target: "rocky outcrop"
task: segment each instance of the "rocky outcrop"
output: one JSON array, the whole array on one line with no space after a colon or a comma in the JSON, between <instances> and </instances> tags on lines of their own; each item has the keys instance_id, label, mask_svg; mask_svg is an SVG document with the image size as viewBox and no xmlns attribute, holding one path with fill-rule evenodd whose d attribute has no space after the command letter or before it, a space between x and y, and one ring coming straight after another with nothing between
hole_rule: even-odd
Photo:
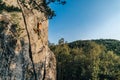
<instances>
[{"instance_id":1,"label":"rocky outcrop","mask_svg":"<svg viewBox=\"0 0 120 80\"><path fill-rule=\"evenodd\" d=\"M0 15L0 80L55 80L56 78L56 62L54 54L52 53L48 47L48 21L45 16L45 14L37 10L33 9L32 10L29 4L29 7L24 7L23 4L22 4L16 0L5 0L3 1L7 4L5 5L13 6L17 7L23 11L21 12L11 12L3 11ZM9 3L10 1L11 3L11 4ZM43 0L38 0L41 1Z\"/></svg>"}]
</instances>

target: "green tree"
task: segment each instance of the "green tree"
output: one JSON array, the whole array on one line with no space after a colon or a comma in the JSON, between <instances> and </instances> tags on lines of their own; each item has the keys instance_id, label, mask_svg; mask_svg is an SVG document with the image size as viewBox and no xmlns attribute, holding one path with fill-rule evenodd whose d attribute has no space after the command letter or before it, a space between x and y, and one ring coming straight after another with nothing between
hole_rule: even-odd
<instances>
[{"instance_id":1,"label":"green tree","mask_svg":"<svg viewBox=\"0 0 120 80\"><path fill-rule=\"evenodd\" d=\"M58 61L57 62L57 69L58 73L56 74L60 77L57 78L57 80L119 80L120 78L120 56L116 53L115 54L114 48L115 48L120 45L115 45L120 43L119 41L111 40L99 40L101 41L97 40L91 41L87 40L89 41L78 41L70 43L59 45L58 45L51 47L54 53L58 56L55 57L60 60ZM115 51L118 52L119 49L118 49ZM106 44L101 44L101 43L105 43ZM99 44L96 43L100 42L99 43ZM65 47L66 45L66 49ZM110 44L107 44L108 43ZM111 45L113 46L110 46Z\"/></svg>"},{"instance_id":2,"label":"green tree","mask_svg":"<svg viewBox=\"0 0 120 80\"><path fill-rule=\"evenodd\" d=\"M62 4L62 5L66 4L66 0L17 0L21 2L21 4L24 4L24 7L28 7L29 4L30 6L31 4L32 8L44 13L47 19L52 19L55 15L56 17L55 11L50 8L49 6L51 3L55 3ZM2 1L4 0L0 0L0 12L3 10L5 10L9 12L14 11L21 11L18 7L10 6L6 6L6 4ZM42 3L39 2L43 1L42 2Z\"/></svg>"},{"instance_id":3,"label":"green tree","mask_svg":"<svg viewBox=\"0 0 120 80\"><path fill-rule=\"evenodd\" d=\"M112 52L114 51L109 51L106 53L101 54L100 60L101 58L100 65L100 73L99 74L100 80L106 80L104 79L109 80L119 80L120 78L120 56L118 56L114 53Z\"/></svg>"},{"instance_id":4,"label":"green tree","mask_svg":"<svg viewBox=\"0 0 120 80\"><path fill-rule=\"evenodd\" d=\"M59 45L64 44L64 38L60 38L62 39L59 39L58 43Z\"/></svg>"}]
</instances>

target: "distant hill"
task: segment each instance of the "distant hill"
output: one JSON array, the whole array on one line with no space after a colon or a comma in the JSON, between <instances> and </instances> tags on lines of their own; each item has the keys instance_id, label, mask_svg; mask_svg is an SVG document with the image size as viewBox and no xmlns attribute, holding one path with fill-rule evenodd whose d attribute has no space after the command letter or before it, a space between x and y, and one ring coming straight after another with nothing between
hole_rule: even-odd
<instances>
[{"instance_id":1,"label":"distant hill","mask_svg":"<svg viewBox=\"0 0 120 80\"><path fill-rule=\"evenodd\" d=\"M86 43L93 42L98 43L96 44L102 45L106 47L107 51L112 51L117 54L120 55L120 41L119 40L111 39L99 39L95 40L80 40L69 43L68 44L70 48L74 48L79 47L79 48L84 46L88 46L87 45Z\"/></svg>"}]
</instances>

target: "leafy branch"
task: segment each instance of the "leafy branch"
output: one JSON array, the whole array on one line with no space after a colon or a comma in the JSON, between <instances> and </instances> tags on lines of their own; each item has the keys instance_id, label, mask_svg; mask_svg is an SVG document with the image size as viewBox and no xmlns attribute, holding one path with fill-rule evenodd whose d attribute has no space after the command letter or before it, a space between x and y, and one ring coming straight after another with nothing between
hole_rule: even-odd
<instances>
[{"instance_id":1,"label":"leafy branch","mask_svg":"<svg viewBox=\"0 0 120 80\"><path fill-rule=\"evenodd\" d=\"M21 10L17 7L12 6L8 6L1 0L0 1L0 14L4 9L4 11L11 12L16 11L17 12L21 12Z\"/></svg>"}]
</instances>

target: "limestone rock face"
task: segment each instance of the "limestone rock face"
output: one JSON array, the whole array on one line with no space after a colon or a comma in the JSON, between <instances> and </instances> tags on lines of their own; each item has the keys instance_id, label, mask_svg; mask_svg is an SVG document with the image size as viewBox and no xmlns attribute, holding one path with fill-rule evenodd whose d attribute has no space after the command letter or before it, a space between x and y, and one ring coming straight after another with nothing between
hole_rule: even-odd
<instances>
[{"instance_id":1,"label":"limestone rock face","mask_svg":"<svg viewBox=\"0 0 120 80\"><path fill-rule=\"evenodd\" d=\"M56 80L56 62L54 54L52 53L48 47L48 21L45 17L44 13L41 12L34 9L27 8L20 4L18 4L17 0L2 0L8 4L9 4L9 6L13 5L20 7L20 5L23 12L9 12L3 11L0 15L0 80ZM11 2L11 4L8 3ZM43 0L38 0L41 1ZM8 1L10 2L7 2Z\"/></svg>"}]
</instances>

